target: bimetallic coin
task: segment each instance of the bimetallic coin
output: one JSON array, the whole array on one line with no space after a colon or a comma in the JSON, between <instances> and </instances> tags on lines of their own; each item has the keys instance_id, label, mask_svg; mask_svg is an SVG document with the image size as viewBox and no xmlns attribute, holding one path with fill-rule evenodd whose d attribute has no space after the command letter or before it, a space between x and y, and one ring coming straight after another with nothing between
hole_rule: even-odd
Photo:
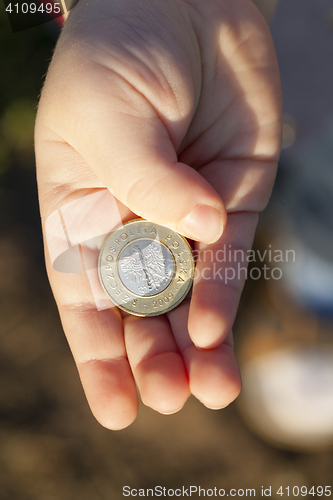
<instances>
[{"instance_id":1,"label":"bimetallic coin","mask_svg":"<svg viewBox=\"0 0 333 500\"><path fill-rule=\"evenodd\" d=\"M100 281L105 291L116 305L125 311L138 316L155 316L168 312L177 306L186 296L192 285L194 270L194 262L191 248L186 239L177 233L163 226L141 219L137 219L128 222L114 230L106 239L100 253L98 267Z\"/></svg>"}]
</instances>

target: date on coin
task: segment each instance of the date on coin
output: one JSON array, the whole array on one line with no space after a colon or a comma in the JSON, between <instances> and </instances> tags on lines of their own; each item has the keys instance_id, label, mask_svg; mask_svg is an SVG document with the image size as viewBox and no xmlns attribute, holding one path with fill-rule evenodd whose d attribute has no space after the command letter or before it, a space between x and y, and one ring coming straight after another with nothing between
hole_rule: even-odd
<instances>
[{"instance_id":1,"label":"date on coin","mask_svg":"<svg viewBox=\"0 0 333 500\"><path fill-rule=\"evenodd\" d=\"M194 274L194 261L191 247L185 238L177 233L163 226L141 219L137 219L128 222L117 228L107 237L100 252L98 266L99 278L106 293L117 306L129 313L139 316L155 316L168 312L180 304L191 288Z\"/></svg>"}]
</instances>

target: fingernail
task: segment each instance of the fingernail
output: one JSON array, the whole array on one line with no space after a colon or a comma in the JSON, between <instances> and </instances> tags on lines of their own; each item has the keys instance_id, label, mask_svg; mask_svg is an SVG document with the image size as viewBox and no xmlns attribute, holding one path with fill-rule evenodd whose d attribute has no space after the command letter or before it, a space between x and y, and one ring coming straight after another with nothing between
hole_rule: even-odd
<instances>
[{"instance_id":1,"label":"fingernail","mask_svg":"<svg viewBox=\"0 0 333 500\"><path fill-rule=\"evenodd\" d=\"M167 416L170 415L172 415L178 412L182 409L184 405L181 406L181 407L175 410L167 412L158 410L159 412L160 413Z\"/></svg>"},{"instance_id":2,"label":"fingernail","mask_svg":"<svg viewBox=\"0 0 333 500\"><path fill-rule=\"evenodd\" d=\"M223 231L223 220L221 212L214 208L206 205L199 205L188 215L181 221L179 228L180 232L192 239L207 243L213 243L220 237Z\"/></svg>"},{"instance_id":3,"label":"fingernail","mask_svg":"<svg viewBox=\"0 0 333 500\"><path fill-rule=\"evenodd\" d=\"M227 407L228 406L230 405L228 404L223 406L217 407L207 406L206 404L206 406L208 409L213 410L221 410Z\"/></svg>"}]
</instances>

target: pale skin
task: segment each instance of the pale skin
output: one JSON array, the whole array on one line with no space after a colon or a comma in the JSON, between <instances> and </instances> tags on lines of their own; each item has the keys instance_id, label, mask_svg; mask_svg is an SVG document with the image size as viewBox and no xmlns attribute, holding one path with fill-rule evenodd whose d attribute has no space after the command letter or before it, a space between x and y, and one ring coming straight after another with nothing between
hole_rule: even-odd
<instances>
[{"instance_id":1,"label":"pale skin","mask_svg":"<svg viewBox=\"0 0 333 500\"><path fill-rule=\"evenodd\" d=\"M281 98L279 77L273 44L266 22L250 0L81 0L69 15L55 52L41 97L36 124L36 153L42 222L54 211L69 201L106 188L112 188L124 221L138 216L172 228L195 241L195 248L217 250L229 245L246 250L251 247L259 213L267 204L275 178L281 139ZM238 396L241 384L231 333L243 284L242 279L225 283L213 274L213 261L205 279L196 279L192 297L168 314L152 318L140 318L124 314L116 307L98 312L85 274L65 274L54 271L46 248L47 270L67 338L72 351L91 410L100 423L110 429L121 429L133 423L138 411L138 389L143 403L161 413L170 414L181 409L191 393L207 407L215 409L225 407Z\"/></svg>"}]
</instances>

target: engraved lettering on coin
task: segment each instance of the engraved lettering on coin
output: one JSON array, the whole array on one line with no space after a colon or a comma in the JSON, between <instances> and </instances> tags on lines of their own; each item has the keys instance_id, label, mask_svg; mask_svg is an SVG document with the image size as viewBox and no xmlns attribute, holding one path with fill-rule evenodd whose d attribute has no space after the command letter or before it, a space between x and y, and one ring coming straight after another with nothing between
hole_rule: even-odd
<instances>
[{"instance_id":1,"label":"engraved lettering on coin","mask_svg":"<svg viewBox=\"0 0 333 500\"><path fill-rule=\"evenodd\" d=\"M98 270L100 281L105 291L115 305L127 312L139 316L154 316L168 312L180 304L187 295L192 285L194 273L194 262L191 247L184 237L165 227L142 219L137 219L126 222L114 230L105 240L99 256Z\"/></svg>"},{"instance_id":2,"label":"engraved lettering on coin","mask_svg":"<svg viewBox=\"0 0 333 500\"><path fill-rule=\"evenodd\" d=\"M171 282L175 272L175 264L171 252L162 244L158 241L146 238L142 238L132 242L125 247L119 257L118 270L120 278L125 287L135 294L143 296L151 296L156 295L166 289Z\"/></svg>"}]
</instances>

